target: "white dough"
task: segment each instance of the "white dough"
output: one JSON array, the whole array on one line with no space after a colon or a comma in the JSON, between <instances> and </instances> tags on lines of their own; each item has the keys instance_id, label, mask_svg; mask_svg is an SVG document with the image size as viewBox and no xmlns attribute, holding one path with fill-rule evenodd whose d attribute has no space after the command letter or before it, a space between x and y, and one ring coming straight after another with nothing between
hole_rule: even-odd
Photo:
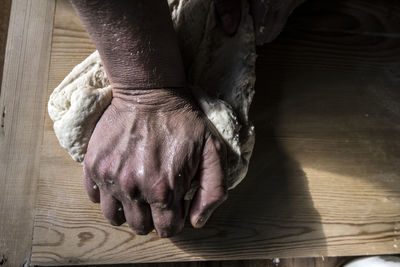
<instances>
[{"instance_id":1,"label":"white dough","mask_svg":"<svg viewBox=\"0 0 400 267\"><path fill-rule=\"evenodd\" d=\"M112 91L97 52L96 51L73 69L72 71L51 94L48 105L48 112L50 117L54 123L53 127L61 146L66 149L73 159L79 162L83 161L87 146L93 130L97 122L106 108L110 104L112 97Z\"/></svg>"},{"instance_id":2,"label":"white dough","mask_svg":"<svg viewBox=\"0 0 400 267\"><path fill-rule=\"evenodd\" d=\"M384 256L379 256L365 257L357 258L348 263L344 264L343 267L400 267L400 259L399 257L387 255L388 256L382 255Z\"/></svg>"},{"instance_id":3,"label":"white dough","mask_svg":"<svg viewBox=\"0 0 400 267\"><path fill-rule=\"evenodd\" d=\"M243 8L241 25L234 36L226 36L217 21L212 0L168 0L169 5L183 58L188 81L199 105L225 141L229 148L228 159L228 189L235 187L246 175L249 161L254 145L254 128L248 118L248 112L254 93L256 53L252 19L248 12L247 0L242 1ZM76 66L54 91L50 97L48 105L49 114L54 123L54 130L61 145L66 149L73 159L79 162L83 161L89 139L98 120L111 101L112 95L110 86L97 50L92 55Z\"/></svg>"}]
</instances>

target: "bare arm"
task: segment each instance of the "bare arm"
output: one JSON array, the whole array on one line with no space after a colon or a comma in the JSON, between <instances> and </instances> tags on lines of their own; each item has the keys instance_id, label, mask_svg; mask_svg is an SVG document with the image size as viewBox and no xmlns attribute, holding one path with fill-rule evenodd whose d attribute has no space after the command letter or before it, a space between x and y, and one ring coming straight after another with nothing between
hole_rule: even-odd
<instances>
[{"instance_id":1,"label":"bare arm","mask_svg":"<svg viewBox=\"0 0 400 267\"><path fill-rule=\"evenodd\" d=\"M72 0L73 5L84 24L99 53L104 64L109 78L114 88L138 88L185 87L185 80L183 66L167 3L163 0L122 0L104 1L82 0Z\"/></svg>"}]
</instances>

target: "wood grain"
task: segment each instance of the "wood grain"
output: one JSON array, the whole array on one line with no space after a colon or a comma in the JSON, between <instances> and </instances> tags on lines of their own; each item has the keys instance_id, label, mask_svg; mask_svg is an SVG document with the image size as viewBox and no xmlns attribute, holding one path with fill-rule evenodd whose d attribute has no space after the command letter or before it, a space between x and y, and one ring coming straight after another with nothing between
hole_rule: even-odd
<instances>
[{"instance_id":1,"label":"wood grain","mask_svg":"<svg viewBox=\"0 0 400 267\"><path fill-rule=\"evenodd\" d=\"M188 225L180 236L162 240L154 234L146 236L135 236L126 225L119 227L110 226L103 217L98 206L87 199L81 184L81 166L72 161L59 145L53 133L51 121L46 114L31 263L43 265L96 264L211 260L259 259L299 257L382 254L398 253L400 244L400 111L400 37L400 3L389 0L340 0L332 2L311 0L296 11L278 40L259 49L257 91L252 111L252 117L256 127L257 141L248 176L240 186L231 192L228 201L217 211L204 229L195 231ZM68 2L58 0L54 25L48 93L59 83L72 68L95 49Z\"/></svg>"},{"instance_id":2,"label":"wood grain","mask_svg":"<svg viewBox=\"0 0 400 267\"><path fill-rule=\"evenodd\" d=\"M349 261L353 257L331 257L325 258L319 257L321 258L302 258L280 259L255 260L217 261L182 262L159 263L125 264L121 264L89 265L81 265L79 266L92 267L99 267L97 266L106 267L236 267L282 267L311 267L309 266L318 267L341 267L345 263Z\"/></svg>"},{"instance_id":3,"label":"wood grain","mask_svg":"<svg viewBox=\"0 0 400 267\"><path fill-rule=\"evenodd\" d=\"M45 0L32 2L27 0L14 0L12 3L2 85L0 92L0 117L1 123L0 136L0 261L2 266L20 266L29 261L31 249L33 228L34 206L39 169L40 152L43 129L45 106L45 101L50 54L51 35L55 3Z\"/></svg>"},{"instance_id":4,"label":"wood grain","mask_svg":"<svg viewBox=\"0 0 400 267\"><path fill-rule=\"evenodd\" d=\"M11 6L11 0L4 0L0 2L0 85L2 81L2 78L4 61L5 50L7 37L9 21Z\"/></svg>"}]
</instances>

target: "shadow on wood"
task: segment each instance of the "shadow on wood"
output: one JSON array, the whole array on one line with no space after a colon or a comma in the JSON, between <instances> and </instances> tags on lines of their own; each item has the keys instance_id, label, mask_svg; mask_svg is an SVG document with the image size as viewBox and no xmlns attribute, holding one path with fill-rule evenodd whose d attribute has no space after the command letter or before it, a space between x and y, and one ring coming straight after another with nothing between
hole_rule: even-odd
<instances>
[{"instance_id":1,"label":"shadow on wood","mask_svg":"<svg viewBox=\"0 0 400 267\"><path fill-rule=\"evenodd\" d=\"M278 137L276 131L280 123L280 106L284 92L284 88L281 83L284 79L285 73L274 71L273 64L268 63L268 57L263 55L268 54L268 45L258 51L262 55L258 58L256 93L250 115L256 129L256 143L247 177L239 186L230 192L229 199L220 207L209 221L205 229L198 230L186 228L184 233L172 239L177 246L190 254L207 258L217 255L229 255L234 258L238 250L247 251L247 256L254 252L257 256L262 250L274 255L274 250L282 252L282 248L287 247L287 255L300 250L307 250L307 255L325 255L325 238L322 228L319 214L314 207L308 188L307 177L295 159L288 154ZM279 64L285 65L285 59L281 56ZM260 66L272 66L265 68Z\"/></svg>"},{"instance_id":2,"label":"shadow on wood","mask_svg":"<svg viewBox=\"0 0 400 267\"><path fill-rule=\"evenodd\" d=\"M340 176L346 179L376 186L376 193L380 190L389 198L399 198L399 187L393 185L394 180L400 181L400 138L400 47L400 29L399 18L400 6L397 2L387 0L374 3L367 1L335 1L322 4L318 1L310 1L296 10L296 14L291 18L285 30L277 41L263 49L261 56L267 58L262 72L275 82L283 84L284 94L277 134L284 142L289 154L298 160L304 171L321 176Z\"/></svg>"}]
</instances>

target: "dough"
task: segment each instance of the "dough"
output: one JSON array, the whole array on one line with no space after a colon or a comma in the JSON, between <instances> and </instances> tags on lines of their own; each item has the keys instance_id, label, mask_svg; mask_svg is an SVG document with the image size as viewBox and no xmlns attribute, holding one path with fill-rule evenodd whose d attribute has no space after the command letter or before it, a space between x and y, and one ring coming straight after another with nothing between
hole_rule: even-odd
<instances>
[{"instance_id":1,"label":"dough","mask_svg":"<svg viewBox=\"0 0 400 267\"><path fill-rule=\"evenodd\" d=\"M249 109L254 93L256 53L252 18L248 13L247 0L242 0L242 20L237 32L234 36L226 36L219 25L215 13L213 2L209 0L168 0L169 5L183 58L188 81L200 107L214 125L228 146L228 186L231 190L245 177L254 144L254 128L248 118ZM111 89L98 53L96 51L74 68L71 72L54 91L50 97L48 108L50 117L54 122L54 130L62 147L67 150L73 159L82 163L91 134L98 120L111 101L112 95Z\"/></svg>"},{"instance_id":2,"label":"dough","mask_svg":"<svg viewBox=\"0 0 400 267\"><path fill-rule=\"evenodd\" d=\"M356 258L347 263L342 266L344 267L399 267L400 265L400 258L396 256L386 255L381 255L383 256L378 256L364 257Z\"/></svg>"},{"instance_id":3,"label":"dough","mask_svg":"<svg viewBox=\"0 0 400 267\"><path fill-rule=\"evenodd\" d=\"M89 140L96 124L104 111L110 103L112 98L112 92L97 51L96 51L73 69L71 73L67 76L53 92L50 96L48 104L48 111L50 118L54 121L53 128L61 146L68 151L68 152L75 161L83 162Z\"/></svg>"}]
</instances>

